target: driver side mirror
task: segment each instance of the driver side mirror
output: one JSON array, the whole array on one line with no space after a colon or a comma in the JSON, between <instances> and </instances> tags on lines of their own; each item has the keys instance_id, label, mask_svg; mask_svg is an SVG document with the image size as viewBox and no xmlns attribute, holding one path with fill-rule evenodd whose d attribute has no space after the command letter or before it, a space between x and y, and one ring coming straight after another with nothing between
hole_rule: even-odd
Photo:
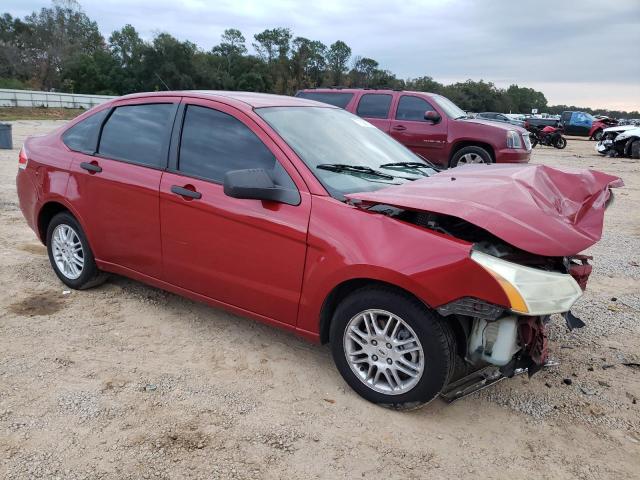
<instances>
[{"instance_id":1,"label":"driver side mirror","mask_svg":"<svg viewBox=\"0 0 640 480\"><path fill-rule=\"evenodd\" d=\"M428 121L430 121L435 124L441 121L441 116L435 111L426 111L424 115L424 119Z\"/></svg>"},{"instance_id":2,"label":"driver side mirror","mask_svg":"<svg viewBox=\"0 0 640 480\"><path fill-rule=\"evenodd\" d=\"M271 177L265 169L257 168L255 169L249 169L230 171L226 173L223 186L225 195L233 198L244 199L250 199L270 201L292 205L298 205L300 202L300 196L297 190L283 188L275 184Z\"/></svg>"}]
</instances>

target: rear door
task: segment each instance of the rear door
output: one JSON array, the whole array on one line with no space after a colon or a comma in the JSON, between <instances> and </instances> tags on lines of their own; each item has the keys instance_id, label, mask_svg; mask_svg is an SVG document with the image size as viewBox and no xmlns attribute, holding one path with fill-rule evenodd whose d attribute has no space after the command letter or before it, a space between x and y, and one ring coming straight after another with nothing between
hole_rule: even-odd
<instances>
[{"instance_id":1,"label":"rear door","mask_svg":"<svg viewBox=\"0 0 640 480\"><path fill-rule=\"evenodd\" d=\"M391 122L390 130L391 136L416 153L438 164L446 164L448 160L445 149L447 142L447 119L444 115L437 124L424 119L425 111L437 111L432 104L424 98L409 94L402 94L399 99L393 120Z\"/></svg>"},{"instance_id":2,"label":"rear door","mask_svg":"<svg viewBox=\"0 0 640 480\"><path fill-rule=\"evenodd\" d=\"M389 115L393 99L393 94L371 93L365 93L360 96L355 111L357 115L365 119L386 133L389 133L390 127L390 122Z\"/></svg>"},{"instance_id":3,"label":"rear door","mask_svg":"<svg viewBox=\"0 0 640 480\"><path fill-rule=\"evenodd\" d=\"M174 133L169 171L163 175L160 190L160 207L164 276L167 282L213 299L284 323L295 324L302 282L311 199L299 174L267 134L245 114L229 106L206 100L186 99L180 114L183 131ZM256 200L236 199L225 195L222 182L227 171L261 167L267 170L277 184L299 192L301 202L295 205Z\"/></svg>"},{"instance_id":4,"label":"rear door","mask_svg":"<svg viewBox=\"0 0 640 480\"><path fill-rule=\"evenodd\" d=\"M102 126L97 151L93 154L84 153L75 156L71 166L72 174L68 185L67 194L76 207L90 235L95 256L99 260L120 266L156 278L160 277L161 265L159 207L159 188L162 171L166 167L169 142L179 98L168 97L133 99L116 103Z\"/></svg>"}]
</instances>

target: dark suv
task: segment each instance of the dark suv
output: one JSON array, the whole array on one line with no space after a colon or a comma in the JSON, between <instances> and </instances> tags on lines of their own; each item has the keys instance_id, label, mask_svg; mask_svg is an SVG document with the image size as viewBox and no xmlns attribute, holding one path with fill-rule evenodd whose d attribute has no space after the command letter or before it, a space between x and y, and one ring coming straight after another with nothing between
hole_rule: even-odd
<instances>
[{"instance_id":1,"label":"dark suv","mask_svg":"<svg viewBox=\"0 0 640 480\"><path fill-rule=\"evenodd\" d=\"M525 163L529 161L531 149L528 132L521 127L468 117L465 112L448 99L440 95L422 92L358 89L310 89L299 91L295 96L326 103L343 108L365 119L391 136L414 152L443 167L454 167L461 164L476 163Z\"/></svg>"}]
</instances>

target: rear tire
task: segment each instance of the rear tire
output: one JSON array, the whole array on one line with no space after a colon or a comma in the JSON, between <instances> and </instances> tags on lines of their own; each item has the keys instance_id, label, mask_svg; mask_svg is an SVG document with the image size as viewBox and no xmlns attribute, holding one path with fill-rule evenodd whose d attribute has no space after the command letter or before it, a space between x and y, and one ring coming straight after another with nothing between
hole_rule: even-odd
<instances>
[{"instance_id":1,"label":"rear tire","mask_svg":"<svg viewBox=\"0 0 640 480\"><path fill-rule=\"evenodd\" d=\"M54 271L60 280L67 286L74 289L87 289L98 285L104 282L106 275L98 269L86 236L77 220L69 212L61 212L53 217L47 228L47 249L50 262Z\"/></svg>"},{"instance_id":2,"label":"rear tire","mask_svg":"<svg viewBox=\"0 0 640 480\"><path fill-rule=\"evenodd\" d=\"M448 383L455 367L456 345L451 329L444 320L409 294L391 288L375 286L362 288L352 293L339 304L333 317L330 330L330 343L335 364L346 382L362 397L383 407L404 410L419 408L434 399Z\"/></svg>"},{"instance_id":3,"label":"rear tire","mask_svg":"<svg viewBox=\"0 0 640 480\"><path fill-rule=\"evenodd\" d=\"M478 146L467 146L469 147L464 147L455 152L450 162L450 169L464 164L478 164L482 163L489 164L493 162L492 158L489 152L483 148Z\"/></svg>"}]
</instances>

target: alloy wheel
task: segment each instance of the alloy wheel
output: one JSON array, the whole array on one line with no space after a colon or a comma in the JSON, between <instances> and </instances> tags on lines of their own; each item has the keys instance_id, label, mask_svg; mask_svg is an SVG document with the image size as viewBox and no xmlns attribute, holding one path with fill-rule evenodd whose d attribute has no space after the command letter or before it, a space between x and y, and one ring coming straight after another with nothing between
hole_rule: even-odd
<instances>
[{"instance_id":1,"label":"alloy wheel","mask_svg":"<svg viewBox=\"0 0 640 480\"><path fill-rule=\"evenodd\" d=\"M465 164L478 164L485 163L483 158L479 154L470 152L471 153L467 153L460 157L458 161L458 165Z\"/></svg>"},{"instance_id":2,"label":"alloy wheel","mask_svg":"<svg viewBox=\"0 0 640 480\"><path fill-rule=\"evenodd\" d=\"M60 273L70 280L75 280L81 276L84 266L84 253L81 241L79 235L71 226L64 224L56 226L51 237L52 241L52 251L55 264Z\"/></svg>"},{"instance_id":3,"label":"alloy wheel","mask_svg":"<svg viewBox=\"0 0 640 480\"><path fill-rule=\"evenodd\" d=\"M424 371L424 353L423 348L414 330L401 318L385 310L371 309L359 313L350 320L344 331L343 343L344 353L351 369L362 382L374 391L389 395L399 395L412 389L420 380Z\"/></svg>"}]
</instances>

